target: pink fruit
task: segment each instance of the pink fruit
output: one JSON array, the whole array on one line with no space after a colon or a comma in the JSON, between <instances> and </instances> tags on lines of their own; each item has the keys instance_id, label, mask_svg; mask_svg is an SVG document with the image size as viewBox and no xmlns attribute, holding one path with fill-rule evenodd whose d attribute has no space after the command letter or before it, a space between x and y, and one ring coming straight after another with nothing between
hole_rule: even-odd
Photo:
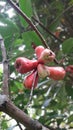
<instances>
[{"instance_id":1,"label":"pink fruit","mask_svg":"<svg viewBox=\"0 0 73 130\"><path fill-rule=\"evenodd\" d=\"M38 75L36 71L34 71L32 72L24 78L23 83L24 87L30 89L33 87L33 88L37 87L38 79Z\"/></svg>"},{"instance_id":2,"label":"pink fruit","mask_svg":"<svg viewBox=\"0 0 73 130\"><path fill-rule=\"evenodd\" d=\"M14 65L17 71L22 74L26 73L36 68L37 68L38 62L37 60L30 60L24 57L21 57L17 58Z\"/></svg>"},{"instance_id":3,"label":"pink fruit","mask_svg":"<svg viewBox=\"0 0 73 130\"><path fill-rule=\"evenodd\" d=\"M39 64L37 68L38 72L38 76L41 78L49 77L50 78L54 80L62 80L65 76L66 73L63 67L51 67L45 66L41 64Z\"/></svg>"},{"instance_id":4,"label":"pink fruit","mask_svg":"<svg viewBox=\"0 0 73 130\"><path fill-rule=\"evenodd\" d=\"M54 60L55 58L55 53L48 48L44 48L43 46L38 46L36 47L33 43L33 47L35 50L36 55L38 59L39 64L40 63L44 63L42 64L48 63Z\"/></svg>"},{"instance_id":5,"label":"pink fruit","mask_svg":"<svg viewBox=\"0 0 73 130\"><path fill-rule=\"evenodd\" d=\"M39 47L38 45L35 49L35 52L38 59L43 51L44 50L46 49L44 47L40 45Z\"/></svg>"},{"instance_id":6,"label":"pink fruit","mask_svg":"<svg viewBox=\"0 0 73 130\"><path fill-rule=\"evenodd\" d=\"M63 67L48 67L49 74L50 72L49 78L51 78L55 80L62 80L65 76L66 72Z\"/></svg>"},{"instance_id":7,"label":"pink fruit","mask_svg":"<svg viewBox=\"0 0 73 130\"><path fill-rule=\"evenodd\" d=\"M41 53L40 57L38 58L38 62L41 63L45 64L51 62L55 59L55 53L53 52L49 49L44 49Z\"/></svg>"}]
</instances>

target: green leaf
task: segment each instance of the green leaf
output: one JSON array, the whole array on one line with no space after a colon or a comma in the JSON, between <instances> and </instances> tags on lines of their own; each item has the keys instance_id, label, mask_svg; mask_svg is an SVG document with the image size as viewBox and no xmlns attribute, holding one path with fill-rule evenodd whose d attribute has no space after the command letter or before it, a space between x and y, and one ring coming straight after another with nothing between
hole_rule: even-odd
<instances>
[{"instance_id":1,"label":"green leaf","mask_svg":"<svg viewBox=\"0 0 73 130\"><path fill-rule=\"evenodd\" d=\"M4 118L1 123L1 126L2 130L4 130L8 128L7 122Z\"/></svg>"},{"instance_id":2,"label":"green leaf","mask_svg":"<svg viewBox=\"0 0 73 130\"><path fill-rule=\"evenodd\" d=\"M19 0L19 5L22 11L30 18L31 18L32 14L32 7L31 0ZM29 24L25 21L27 20L25 20L21 17L20 16L22 24L25 26L26 26Z\"/></svg>"},{"instance_id":3,"label":"green leaf","mask_svg":"<svg viewBox=\"0 0 73 130\"><path fill-rule=\"evenodd\" d=\"M51 23L49 28L51 31L55 31L58 26L60 24L61 16L62 15L63 7L65 6L62 4L62 2L59 1L53 1L51 5L51 10L53 8L53 10L56 9L56 14L55 14L56 15L53 21L52 21L52 24ZM54 7L54 8L53 7Z\"/></svg>"},{"instance_id":4,"label":"green leaf","mask_svg":"<svg viewBox=\"0 0 73 130\"><path fill-rule=\"evenodd\" d=\"M68 4L72 5L73 4L73 0L70 0L70 3Z\"/></svg>"},{"instance_id":5,"label":"green leaf","mask_svg":"<svg viewBox=\"0 0 73 130\"><path fill-rule=\"evenodd\" d=\"M70 96L73 100L73 90L72 83L69 81L67 81L65 85L65 89L67 93L67 96Z\"/></svg>"},{"instance_id":6,"label":"green leaf","mask_svg":"<svg viewBox=\"0 0 73 130\"><path fill-rule=\"evenodd\" d=\"M49 29L54 32L59 24L60 23L60 19L58 19L58 20L50 25Z\"/></svg>"},{"instance_id":7,"label":"green leaf","mask_svg":"<svg viewBox=\"0 0 73 130\"><path fill-rule=\"evenodd\" d=\"M31 31L23 33L23 38L26 45L26 47L30 48L28 47L30 47L32 42L33 42L37 45L40 45L41 44L41 40L40 39L34 31Z\"/></svg>"},{"instance_id":8,"label":"green leaf","mask_svg":"<svg viewBox=\"0 0 73 130\"><path fill-rule=\"evenodd\" d=\"M70 115L69 119L68 117L68 123L69 123L73 121L73 115Z\"/></svg>"},{"instance_id":9,"label":"green leaf","mask_svg":"<svg viewBox=\"0 0 73 130\"><path fill-rule=\"evenodd\" d=\"M0 34L5 38L10 36L15 35L15 32L16 34L19 30L15 23L10 20L10 19L2 17L1 15L0 18Z\"/></svg>"},{"instance_id":10,"label":"green leaf","mask_svg":"<svg viewBox=\"0 0 73 130\"><path fill-rule=\"evenodd\" d=\"M16 46L22 45L23 41L24 40L19 38L14 41L15 47L18 47Z\"/></svg>"},{"instance_id":11,"label":"green leaf","mask_svg":"<svg viewBox=\"0 0 73 130\"><path fill-rule=\"evenodd\" d=\"M63 52L68 54L72 52L73 48L73 38L68 38L70 39L65 40L62 45Z\"/></svg>"}]
</instances>

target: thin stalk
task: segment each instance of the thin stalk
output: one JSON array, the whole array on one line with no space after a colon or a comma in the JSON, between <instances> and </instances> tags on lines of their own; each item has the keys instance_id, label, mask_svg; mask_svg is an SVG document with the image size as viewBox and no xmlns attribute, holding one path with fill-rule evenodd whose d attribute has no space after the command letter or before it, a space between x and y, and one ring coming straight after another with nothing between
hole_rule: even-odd
<instances>
[{"instance_id":1,"label":"thin stalk","mask_svg":"<svg viewBox=\"0 0 73 130\"><path fill-rule=\"evenodd\" d=\"M41 40L45 47L49 47L48 46L45 40L41 34L38 30L30 19L18 6L11 0L7 0L7 1L17 12L17 13L21 15L32 28L34 30Z\"/></svg>"}]
</instances>

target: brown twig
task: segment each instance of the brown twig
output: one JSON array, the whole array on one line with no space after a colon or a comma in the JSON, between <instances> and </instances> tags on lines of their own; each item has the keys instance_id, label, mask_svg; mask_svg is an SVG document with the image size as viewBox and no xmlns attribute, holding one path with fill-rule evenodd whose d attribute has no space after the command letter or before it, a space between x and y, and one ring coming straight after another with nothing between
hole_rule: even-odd
<instances>
[{"instance_id":1,"label":"brown twig","mask_svg":"<svg viewBox=\"0 0 73 130\"><path fill-rule=\"evenodd\" d=\"M32 15L32 19L36 21L36 23L37 21L39 25L47 32L56 39L60 42L64 42L59 38L57 37L48 29L39 21L34 17Z\"/></svg>"},{"instance_id":2,"label":"brown twig","mask_svg":"<svg viewBox=\"0 0 73 130\"><path fill-rule=\"evenodd\" d=\"M37 34L41 40L45 47L49 47L48 46L45 40L41 34L38 30L30 19L31 18L27 17L28 16L24 13L22 11L12 0L7 0L7 1L18 13L19 14L23 17L26 21L32 28Z\"/></svg>"},{"instance_id":3,"label":"brown twig","mask_svg":"<svg viewBox=\"0 0 73 130\"><path fill-rule=\"evenodd\" d=\"M0 42L2 54L3 60L3 82L2 93L8 96L9 95L8 82L8 63L6 55L6 49L4 43L4 41L1 35L0 36Z\"/></svg>"},{"instance_id":4,"label":"brown twig","mask_svg":"<svg viewBox=\"0 0 73 130\"><path fill-rule=\"evenodd\" d=\"M20 130L23 130L19 122L17 122L18 127L19 125Z\"/></svg>"},{"instance_id":5,"label":"brown twig","mask_svg":"<svg viewBox=\"0 0 73 130\"><path fill-rule=\"evenodd\" d=\"M69 9L73 7L73 4L71 5L67 8L57 17L56 16L56 20L55 18L54 20L50 25L54 24L60 17L66 13Z\"/></svg>"},{"instance_id":6,"label":"brown twig","mask_svg":"<svg viewBox=\"0 0 73 130\"><path fill-rule=\"evenodd\" d=\"M9 115L10 116L18 122L19 122L25 126L26 127L28 128L26 129L33 130L50 130L50 129L45 127L40 123L36 120L34 120L31 118L24 112L17 107L9 100L7 101L3 104L0 106L0 111L2 111Z\"/></svg>"}]
</instances>

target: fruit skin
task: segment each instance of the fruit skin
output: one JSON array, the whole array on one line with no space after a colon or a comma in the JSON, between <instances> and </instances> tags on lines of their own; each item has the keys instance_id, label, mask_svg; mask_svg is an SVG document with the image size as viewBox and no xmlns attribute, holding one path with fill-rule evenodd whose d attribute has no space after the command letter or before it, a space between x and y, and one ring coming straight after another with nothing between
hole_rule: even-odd
<instances>
[{"instance_id":1,"label":"fruit skin","mask_svg":"<svg viewBox=\"0 0 73 130\"><path fill-rule=\"evenodd\" d=\"M33 47L35 50L36 55L39 63L41 63L45 64L51 62L55 59L55 53L48 48L45 48L42 46L41 45L36 47L33 43Z\"/></svg>"},{"instance_id":2,"label":"fruit skin","mask_svg":"<svg viewBox=\"0 0 73 130\"><path fill-rule=\"evenodd\" d=\"M37 46L35 49L35 51L37 58L39 58L41 54L45 49L44 47L40 45L41 46Z\"/></svg>"},{"instance_id":3,"label":"fruit skin","mask_svg":"<svg viewBox=\"0 0 73 130\"><path fill-rule=\"evenodd\" d=\"M36 68L37 68L38 62L37 60L30 60L24 57L21 57L17 58L14 65L16 69L16 71L17 71L22 74L26 73Z\"/></svg>"},{"instance_id":4,"label":"fruit skin","mask_svg":"<svg viewBox=\"0 0 73 130\"><path fill-rule=\"evenodd\" d=\"M44 64L39 64L37 67L38 75L40 78L44 78L48 76L50 74L48 70L47 71L47 66L43 65Z\"/></svg>"},{"instance_id":5,"label":"fruit skin","mask_svg":"<svg viewBox=\"0 0 73 130\"><path fill-rule=\"evenodd\" d=\"M50 78L54 80L62 80L65 76L66 72L63 67L48 67L48 70L50 74L49 77Z\"/></svg>"},{"instance_id":6,"label":"fruit skin","mask_svg":"<svg viewBox=\"0 0 73 130\"><path fill-rule=\"evenodd\" d=\"M38 76L37 71L34 71L32 72L24 78L23 83L24 87L28 89L31 89L32 87L35 88L37 87L38 80Z\"/></svg>"},{"instance_id":7,"label":"fruit skin","mask_svg":"<svg viewBox=\"0 0 73 130\"><path fill-rule=\"evenodd\" d=\"M73 65L70 65L65 68L66 72L73 73Z\"/></svg>"},{"instance_id":8,"label":"fruit skin","mask_svg":"<svg viewBox=\"0 0 73 130\"><path fill-rule=\"evenodd\" d=\"M53 61L55 58L55 53L53 52L49 49L44 49L41 53L40 57L38 58L38 62L42 64L42 63L45 64L46 64Z\"/></svg>"},{"instance_id":9,"label":"fruit skin","mask_svg":"<svg viewBox=\"0 0 73 130\"><path fill-rule=\"evenodd\" d=\"M38 72L38 76L41 78L49 77L50 78L54 80L62 80L65 76L66 72L63 67L51 67L45 66L41 64L39 64L37 68Z\"/></svg>"}]
</instances>

